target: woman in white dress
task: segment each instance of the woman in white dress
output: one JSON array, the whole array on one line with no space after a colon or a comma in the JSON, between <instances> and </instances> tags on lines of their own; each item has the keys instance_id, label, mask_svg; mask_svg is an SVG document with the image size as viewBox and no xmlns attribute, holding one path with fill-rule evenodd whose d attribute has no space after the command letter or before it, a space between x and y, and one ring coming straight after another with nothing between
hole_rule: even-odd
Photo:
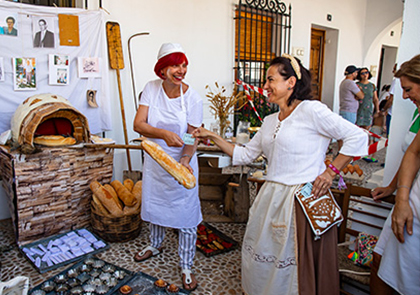
<instances>
[{"instance_id":1,"label":"woman in white dress","mask_svg":"<svg viewBox=\"0 0 420 295\"><path fill-rule=\"evenodd\" d=\"M403 143L403 150L406 150L405 154L400 167L392 182L386 187L380 187L373 190L372 195L376 200L390 195L397 190L395 207L386 221L374 251L370 286L371 294L378 295L394 294L394 290L407 295L420 293L420 192L420 178L416 176L420 167L420 139L417 126L417 133L413 140L414 133L410 132L415 125L418 114L413 121ZM410 99L420 109L420 55L417 55L407 62L403 63L400 69L395 73L395 77L400 78L404 99Z\"/></svg>"},{"instance_id":2,"label":"woman in white dress","mask_svg":"<svg viewBox=\"0 0 420 295\"><path fill-rule=\"evenodd\" d=\"M202 124L202 99L184 80L187 71L188 61L183 49L178 43L164 43L158 52L158 59L154 70L159 79L148 82L143 91L139 107L134 122L134 130L158 144L171 156L191 171L198 180L198 168L196 152L196 144L184 144L183 138L192 132ZM182 272L183 287L188 290L194 290L197 286L197 281L191 270L195 254L197 234L197 226L202 220L200 204L198 194L198 186L190 190L186 189L181 185L150 157L146 153L143 168L142 205L141 215L144 221L150 222L150 244L135 255L134 259L139 262L160 254L166 227L176 228L179 232L179 245L178 250Z\"/></svg>"},{"instance_id":3,"label":"woman in white dress","mask_svg":"<svg viewBox=\"0 0 420 295\"><path fill-rule=\"evenodd\" d=\"M232 157L233 165L241 165L250 163L262 153L268 158L268 166L266 180L250 210L249 218L242 248L242 286L245 294L249 295L306 294L339 295L339 278L337 258L337 231L335 225L317 240L300 206L295 199L294 193L302 184L313 182L313 194L318 197L323 196L329 189L336 174L349 163L353 156L362 156L367 154L368 136L359 128L331 111L327 106L316 100L311 100L311 79L309 71L296 59L288 54L274 59L267 71L267 78L264 88L268 93L268 102L278 104L280 111L264 118L264 122L260 129L250 142L243 147L233 145L225 141L219 136L203 128L194 131L193 136L200 138L210 138L226 153ZM325 157L331 138L343 140L344 144L339 154L327 169L324 163Z\"/></svg>"}]
</instances>

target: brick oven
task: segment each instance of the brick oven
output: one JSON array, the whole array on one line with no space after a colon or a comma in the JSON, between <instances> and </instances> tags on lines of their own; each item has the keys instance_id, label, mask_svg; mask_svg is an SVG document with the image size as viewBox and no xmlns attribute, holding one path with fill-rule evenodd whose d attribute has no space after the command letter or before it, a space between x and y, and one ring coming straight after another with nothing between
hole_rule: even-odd
<instances>
[{"instance_id":1,"label":"brick oven","mask_svg":"<svg viewBox=\"0 0 420 295\"><path fill-rule=\"evenodd\" d=\"M102 183L109 183L112 177L113 159L113 149L98 147L90 148L84 147L83 143L90 143L90 133L87 118L62 97L52 94L33 95L23 102L17 109L11 123L13 141L11 146L0 146L0 173L8 199L9 207L13 220L16 239L19 244L24 244L53 235L90 225L90 207L91 193L89 186L91 181L96 180ZM73 146L58 146L54 147L36 146L36 149L30 149L31 153L24 153L22 147L34 147L34 136L51 134L75 137L77 144ZM22 149L14 149L18 145Z\"/></svg>"}]
</instances>

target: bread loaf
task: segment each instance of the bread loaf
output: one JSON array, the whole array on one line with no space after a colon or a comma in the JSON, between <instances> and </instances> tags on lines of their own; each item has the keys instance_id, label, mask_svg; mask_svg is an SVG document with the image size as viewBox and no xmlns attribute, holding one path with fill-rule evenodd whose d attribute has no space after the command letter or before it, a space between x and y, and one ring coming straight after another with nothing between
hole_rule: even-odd
<instances>
[{"instance_id":1,"label":"bread loaf","mask_svg":"<svg viewBox=\"0 0 420 295\"><path fill-rule=\"evenodd\" d=\"M196 184L196 180L194 176L188 169L166 153L159 145L151 141L147 140L143 140L141 144L142 148L164 169L172 176L182 185L186 188L190 189L194 188Z\"/></svg>"},{"instance_id":2,"label":"bread loaf","mask_svg":"<svg viewBox=\"0 0 420 295\"><path fill-rule=\"evenodd\" d=\"M114 188L109 184L105 184L104 187L112 196L115 201L117 206L122 210L123 208L123 204L120 199L119 199L117 194Z\"/></svg>"},{"instance_id":3,"label":"bread loaf","mask_svg":"<svg viewBox=\"0 0 420 295\"><path fill-rule=\"evenodd\" d=\"M134 185L134 184L133 180L129 179L127 179L123 181L124 186L125 186L131 193Z\"/></svg>"},{"instance_id":4,"label":"bread loaf","mask_svg":"<svg viewBox=\"0 0 420 295\"><path fill-rule=\"evenodd\" d=\"M94 193L92 196L92 209L96 214L107 217L111 217L111 215L107 210L102 204L99 200L97 196Z\"/></svg>"},{"instance_id":5,"label":"bread loaf","mask_svg":"<svg viewBox=\"0 0 420 295\"><path fill-rule=\"evenodd\" d=\"M46 146L60 146L71 145L76 144L76 139L72 137L66 137L59 135L46 135L42 136L39 136L34 138L33 143L38 144Z\"/></svg>"},{"instance_id":6,"label":"bread loaf","mask_svg":"<svg viewBox=\"0 0 420 295\"><path fill-rule=\"evenodd\" d=\"M129 215L134 214L140 212L142 197L142 181L138 181L134 186L132 192L137 201L137 202L134 206L130 207L129 206L125 206L123 211L124 213L124 215Z\"/></svg>"},{"instance_id":7,"label":"bread loaf","mask_svg":"<svg viewBox=\"0 0 420 295\"><path fill-rule=\"evenodd\" d=\"M106 190L99 182L95 181L91 182L90 187L95 196L99 199L100 203L109 211L111 215L115 217L119 217L123 216L123 212L119 207L112 196L111 193Z\"/></svg>"},{"instance_id":8,"label":"bread loaf","mask_svg":"<svg viewBox=\"0 0 420 295\"><path fill-rule=\"evenodd\" d=\"M111 183L112 187L114 188L117 193L119 199L123 202L125 206L134 206L136 203L137 202L134 196L120 181L116 180L112 182Z\"/></svg>"}]
</instances>

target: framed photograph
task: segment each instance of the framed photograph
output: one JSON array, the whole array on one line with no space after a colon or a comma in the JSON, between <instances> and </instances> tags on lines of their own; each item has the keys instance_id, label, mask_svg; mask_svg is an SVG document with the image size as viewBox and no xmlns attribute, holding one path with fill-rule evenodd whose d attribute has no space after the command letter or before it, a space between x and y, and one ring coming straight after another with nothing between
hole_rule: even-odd
<instances>
[{"instance_id":1,"label":"framed photograph","mask_svg":"<svg viewBox=\"0 0 420 295\"><path fill-rule=\"evenodd\" d=\"M36 90L36 62L35 58L12 58L13 68L14 90L21 91Z\"/></svg>"},{"instance_id":2,"label":"framed photograph","mask_svg":"<svg viewBox=\"0 0 420 295\"><path fill-rule=\"evenodd\" d=\"M19 31L18 30L18 14L16 13L10 13L6 11L0 11L0 36L10 36L14 37L18 36Z\"/></svg>"},{"instance_id":3,"label":"framed photograph","mask_svg":"<svg viewBox=\"0 0 420 295\"><path fill-rule=\"evenodd\" d=\"M55 48L55 26L54 22L55 18L53 17L37 17L33 16L32 19L33 43L34 48Z\"/></svg>"},{"instance_id":4,"label":"framed photograph","mask_svg":"<svg viewBox=\"0 0 420 295\"><path fill-rule=\"evenodd\" d=\"M95 57L79 57L78 60L78 70L79 78L100 77L101 77L101 70L100 66L101 58Z\"/></svg>"},{"instance_id":5,"label":"framed photograph","mask_svg":"<svg viewBox=\"0 0 420 295\"><path fill-rule=\"evenodd\" d=\"M70 75L69 74L69 55L49 54L49 85L69 85L70 81L69 80Z\"/></svg>"},{"instance_id":6,"label":"framed photograph","mask_svg":"<svg viewBox=\"0 0 420 295\"><path fill-rule=\"evenodd\" d=\"M4 68L4 58L2 57L0 57L0 82L1 82L5 81Z\"/></svg>"},{"instance_id":7,"label":"framed photograph","mask_svg":"<svg viewBox=\"0 0 420 295\"><path fill-rule=\"evenodd\" d=\"M95 90L87 90L87 101L89 106L93 108L97 108L98 106L97 102L96 101L96 95L97 91Z\"/></svg>"}]
</instances>

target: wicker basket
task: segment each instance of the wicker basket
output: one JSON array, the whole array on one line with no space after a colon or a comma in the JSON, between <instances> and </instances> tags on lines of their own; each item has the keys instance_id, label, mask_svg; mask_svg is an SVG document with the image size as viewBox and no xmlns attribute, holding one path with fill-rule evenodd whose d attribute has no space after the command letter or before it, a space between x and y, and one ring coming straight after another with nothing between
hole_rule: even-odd
<instances>
[{"instance_id":1,"label":"wicker basket","mask_svg":"<svg viewBox=\"0 0 420 295\"><path fill-rule=\"evenodd\" d=\"M119 217L112 218L99 215L95 213L93 208L91 211L91 219L92 231L105 241L112 242L124 242L129 241L136 238L140 234L142 221L139 213L131 215Z\"/></svg>"}]
</instances>

